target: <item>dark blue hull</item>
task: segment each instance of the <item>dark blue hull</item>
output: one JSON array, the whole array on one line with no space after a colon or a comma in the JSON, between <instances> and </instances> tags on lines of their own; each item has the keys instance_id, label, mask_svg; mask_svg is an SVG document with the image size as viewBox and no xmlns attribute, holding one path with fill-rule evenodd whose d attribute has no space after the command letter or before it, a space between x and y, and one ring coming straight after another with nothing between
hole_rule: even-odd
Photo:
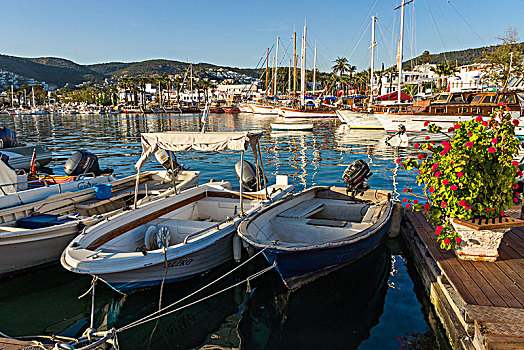
<instances>
[{"instance_id":1,"label":"dark blue hull","mask_svg":"<svg viewBox=\"0 0 524 350\"><path fill-rule=\"evenodd\" d=\"M389 220L379 230L367 237L354 242L350 242L336 246L296 251L289 251L267 248L263 253L270 264L277 263L275 268L288 288L294 289L308 282L333 270L359 259L374 250L380 243L385 234L389 228Z\"/></svg>"}]
</instances>

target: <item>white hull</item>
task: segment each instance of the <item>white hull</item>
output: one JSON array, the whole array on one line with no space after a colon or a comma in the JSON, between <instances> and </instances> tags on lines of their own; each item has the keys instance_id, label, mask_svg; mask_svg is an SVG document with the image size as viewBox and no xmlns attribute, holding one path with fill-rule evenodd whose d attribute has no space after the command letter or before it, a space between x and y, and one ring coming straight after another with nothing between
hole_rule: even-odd
<instances>
[{"instance_id":1,"label":"white hull","mask_svg":"<svg viewBox=\"0 0 524 350\"><path fill-rule=\"evenodd\" d=\"M312 130L315 124L311 123L291 123L287 122L289 123L271 123L271 126L273 130Z\"/></svg>"},{"instance_id":2,"label":"white hull","mask_svg":"<svg viewBox=\"0 0 524 350\"><path fill-rule=\"evenodd\" d=\"M271 106L262 105L254 104L248 104L248 105L251 109L253 113L257 114L266 115L278 115L278 108L275 108Z\"/></svg>"},{"instance_id":3,"label":"white hull","mask_svg":"<svg viewBox=\"0 0 524 350\"><path fill-rule=\"evenodd\" d=\"M112 182L114 191L112 199L98 200L92 188L76 192L70 192L51 197L50 199L0 210L0 275L2 275L52 262L58 262L61 254L67 245L78 233L80 228L97 220L93 215L103 215L118 209L126 205L126 200L134 198L135 175ZM36 214L69 215L67 214L79 213L83 215L74 220L52 226L36 228L27 228L15 227L18 219L31 217ZM143 181L139 188L139 193L145 194L145 187L148 186L148 199L155 199L150 197L156 189L169 187L170 183L162 180L166 178L165 171L143 173ZM184 172L177 184L178 191L197 184L199 172Z\"/></svg>"},{"instance_id":4,"label":"white hull","mask_svg":"<svg viewBox=\"0 0 524 350\"><path fill-rule=\"evenodd\" d=\"M61 257L61 263L67 269L75 273L96 275L114 288L123 291L147 286L161 284L165 271L165 258L168 262L166 282L189 278L215 267L231 259L233 255L233 236L237 226L243 218L238 216L239 210L238 194L230 190L230 183L209 183L144 205L133 211L120 214L96 225L74 239L73 243L66 248ZM165 226L169 233L169 245L164 256L163 249L151 246L147 231L153 228L159 230ZM247 215L259 209L263 201L257 199L244 199L244 210ZM276 191L278 197L283 196L290 187L279 185L283 191ZM269 194L274 189L268 188ZM248 198L252 197L254 193L250 193Z\"/></svg>"},{"instance_id":5,"label":"white hull","mask_svg":"<svg viewBox=\"0 0 524 350\"><path fill-rule=\"evenodd\" d=\"M247 113L254 113L253 109L249 106L251 105L244 104L243 105L239 105L238 107L240 110L240 112Z\"/></svg>"},{"instance_id":6,"label":"white hull","mask_svg":"<svg viewBox=\"0 0 524 350\"><path fill-rule=\"evenodd\" d=\"M365 113L357 112L349 110L336 110L336 114L341 122L348 125L351 129L378 129L376 130L384 129L382 125L376 117L371 113Z\"/></svg>"},{"instance_id":7,"label":"white hull","mask_svg":"<svg viewBox=\"0 0 524 350\"><path fill-rule=\"evenodd\" d=\"M417 132L427 128L424 124L427 122L438 125L445 131L450 127L459 122L471 120L474 116L470 116L466 115L462 116L456 115L426 115L416 114L408 115L383 113L373 113L387 132L397 132L402 123L405 127L407 132ZM511 112L513 118L520 118L520 112Z\"/></svg>"},{"instance_id":8,"label":"white hull","mask_svg":"<svg viewBox=\"0 0 524 350\"><path fill-rule=\"evenodd\" d=\"M312 118L316 119L327 118L336 118L336 114L335 111L303 111L294 109L286 108L279 108L279 115L287 119L299 118L308 119Z\"/></svg>"}]
</instances>

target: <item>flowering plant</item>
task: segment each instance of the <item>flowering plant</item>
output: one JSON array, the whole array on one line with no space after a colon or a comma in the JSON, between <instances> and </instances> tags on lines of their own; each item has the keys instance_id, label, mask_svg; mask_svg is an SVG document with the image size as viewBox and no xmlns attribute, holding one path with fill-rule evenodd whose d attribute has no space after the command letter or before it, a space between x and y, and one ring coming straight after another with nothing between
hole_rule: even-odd
<instances>
[{"instance_id":1,"label":"flowering plant","mask_svg":"<svg viewBox=\"0 0 524 350\"><path fill-rule=\"evenodd\" d=\"M518 124L518 120L513 120L505 105L501 103L488 120L479 116L468 121L460 122L449 129L453 134L448 141L443 141L441 145L437 145L433 142L421 146L417 143L415 147L430 151L430 155L425 160L409 158L402 163L407 170L418 170L417 185L424 185L424 193L425 203L418 203L418 199L412 202L415 210L425 210L427 217L436 229L435 233L442 249L449 249L461 244L461 237L452 229L449 218L468 220L477 217L495 218L505 215L504 211L518 201L518 196L514 190L517 186L516 176L519 172L518 163L512 159L518 152L520 143L515 134L515 128ZM442 133L441 128L435 125L427 125L430 132ZM404 192L413 193L413 189L405 189ZM407 207L411 206L411 199Z\"/></svg>"}]
</instances>

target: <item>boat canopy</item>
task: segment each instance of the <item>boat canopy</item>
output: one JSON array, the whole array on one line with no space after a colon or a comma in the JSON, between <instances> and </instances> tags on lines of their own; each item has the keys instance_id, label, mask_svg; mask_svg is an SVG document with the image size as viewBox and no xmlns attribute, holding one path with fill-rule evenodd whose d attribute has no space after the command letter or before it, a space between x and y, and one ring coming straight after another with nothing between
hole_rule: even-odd
<instances>
[{"instance_id":1,"label":"boat canopy","mask_svg":"<svg viewBox=\"0 0 524 350\"><path fill-rule=\"evenodd\" d=\"M246 150L250 144L253 148L262 136L262 132L222 132L218 133L184 132L162 132L158 133L141 133L142 155L135 165L136 170L140 170L150 157L154 155L159 149L176 152L193 150L204 151L223 151L227 150L238 151L242 151Z\"/></svg>"},{"instance_id":2,"label":"boat canopy","mask_svg":"<svg viewBox=\"0 0 524 350\"><path fill-rule=\"evenodd\" d=\"M381 101L394 101L398 99L398 94L396 90L395 92L394 92L384 95L376 97L375 99ZM403 92L401 92L401 100L404 101L412 101L413 99L411 96Z\"/></svg>"}]
</instances>

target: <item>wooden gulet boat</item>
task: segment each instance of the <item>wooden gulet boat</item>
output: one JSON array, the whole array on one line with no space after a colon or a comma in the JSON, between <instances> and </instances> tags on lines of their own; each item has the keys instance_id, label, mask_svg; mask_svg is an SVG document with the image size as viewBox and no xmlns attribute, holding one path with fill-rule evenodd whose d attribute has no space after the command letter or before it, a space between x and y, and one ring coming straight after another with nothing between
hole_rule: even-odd
<instances>
[{"instance_id":1,"label":"wooden gulet boat","mask_svg":"<svg viewBox=\"0 0 524 350\"><path fill-rule=\"evenodd\" d=\"M356 198L347 194L345 188L313 187L268 206L241 223L238 230L240 236L246 243L262 253L270 264L276 264L275 268L288 288L294 289L329 272L364 256L376 248L389 228L393 205L389 191L365 190Z\"/></svg>"},{"instance_id":2,"label":"wooden gulet boat","mask_svg":"<svg viewBox=\"0 0 524 350\"><path fill-rule=\"evenodd\" d=\"M85 230L63 252L61 262L65 268L75 273L96 275L116 290L125 291L189 278L209 270L233 258L234 252L240 253L240 239L234 239L236 228L243 219L260 209L265 202L278 200L294 188L286 183L277 184L261 189L262 181L259 177L255 191L245 193L242 185L239 192L231 190L231 184L227 182L212 182L144 205L131 212L122 213ZM241 165L244 152L249 145L253 148L256 159L261 159L259 139L263 133L236 132L232 133L156 133L142 134L143 153L136 166L139 170L146 160L159 149L174 151L189 150L203 150L207 151L234 150L241 151ZM244 179L244 167L240 167L239 179ZM237 249L233 250L234 242Z\"/></svg>"},{"instance_id":3,"label":"wooden gulet boat","mask_svg":"<svg viewBox=\"0 0 524 350\"><path fill-rule=\"evenodd\" d=\"M95 187L88 187L81 190L54 194L45 199L27 204L22 204L0 210L0 275L9 274L41 265L58 261L63 250L79 232L84 227L112 215L117 211L129 208L135 197L136 176L129 176L104 185L110 186L111 191L107 198L97 195ZM173 192L173 180L166 171L149 171L140 174L138 191L141 204ZM175 181L177 191L197 185L199 172L180 170L176 176Z\"/></svg>"}]
</instances>

